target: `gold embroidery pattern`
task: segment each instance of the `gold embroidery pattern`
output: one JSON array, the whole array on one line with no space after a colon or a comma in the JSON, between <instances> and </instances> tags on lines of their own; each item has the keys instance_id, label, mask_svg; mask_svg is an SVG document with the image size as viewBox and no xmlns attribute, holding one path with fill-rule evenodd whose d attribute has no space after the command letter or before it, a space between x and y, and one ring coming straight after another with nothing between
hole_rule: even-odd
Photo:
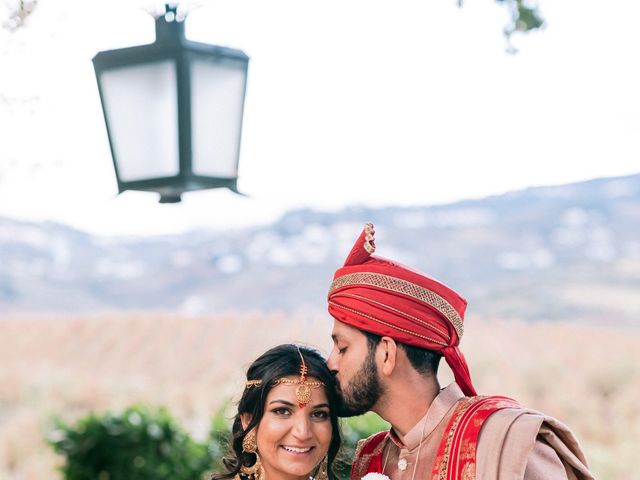
<instances>
[{"instance_id":1,"label":"gold embroidery pattern","mask_svg":"<svg viewBox=\"0 0 640 480\"><path fill-rule=\"evenodd\" d=\"M429 305L434 308L448 319L454 327L459 339L461 339L464 331L463 323L461 318L454 308L446 300L436 293L423 287L407 281L383 274L368 272L357 272L338 277L332 283L329 290L329 295L338 288L351 285L368 285L377 287L398 293L404 294Z\"/></svg>"},{"instance_id":2,"label":"gold embroidery pattern","mask_svg":"<svg viewBox=\"0 0 640 480\"><path fill-rule=\"evenodd\" d=\"M405 312L399 310L389 305L383 303L360 295L355 294L341 293L333 294L332 298L339 297L344 297L355 298L363 301L368 303L372 303L381 306L390 310L406 318L408 318L440 334L444 337L449 341L451 336L446 332L420 319Z\"/></svg>"},{"instance_id":3,"label":"gold embroidery pattern","mask_svg":"<svg viewBox=\"0 0 640 480\"><path fill-rule=\"evenodd\" d=\"M351 312L364 317L393 329L415 336L419 337L426 340L444 347L448 346L447 344L439 340L431 338L403 328L397 326L377 318L365 313L359 311L336 303L332 301L327 302L334 306Z\"/></svg>"},{"instance_id":4,"label":"gold embroidery pattern","mask_svg":"<svg viewBox=\"0 0 640 480\"><path fill-rule=\"evenodd\" d=\"M475 461L476 445L472 443L468 440L463 440L461 444L459 456L460 459L466 461Z\"/></svg>"},{"instance_id":5,"label":"gold embroidery pattern","mask_svg":"<svg viewBox=\"0 0 640 480\"><path fill-rule=\"evenodd\" d=\"M450 429L449 429L446 441L444 453L439 466L438 475L432 480L446 480L447 467L449 460L451 445L456 428L463 415L475 402L484 397L468 397L461 401L464 402L460 408Z\"/></svg>"},{"instance_id":6,"label":"gold embroidery pattern","mask_svg":"<svg viewBox=\"0 0 640 480\"><path fill-rule=\"evenodd\" d=\"M365 475L363 473L368 465L369 459L367 455L366 462L364 457L365 456L361 457L361 453L363 448L366 443L365 439L358 441L356 449L354 455L354 463L352 467L351 479L360 478Z\"/></svg>"},{"instance_id":7,"label":"gold embroidery pattern","mask_svg":"<svg viewBox=\"0 0 640 480\"><path fill-rule=\"evenodd\" d=\"M355 461L352 467L351 479L360 479L365 475L370 462L373 458L382 453L387 443L388 436L383 439L370 454L365 454L361 456L361 452L370 439L376 436L378 434L374 434L366 439L359 441L354 456Z\"/></svg>"},{"instance_id":8,"label":"gold embroidery pattern","mask_svg":"<svg viewBox=\"0 0 640 480\"><path fill-rule=\"evenodd\" d=\"M465 464L462 471L462 476L461 480L476 480L476 475L475 464L470 462Z\"/></svg>"},{"instance_id":9,"label":"gold embroidery pattern","mask_svg":"<svg viewBox=\"0 0 640 480\"><path fill-rule=\"evenodd\" d=\"M354 459L358 459L362 451L362 450L366 443L366 439L362 439L358 441L356 447L354 454Z\"/></svg>"},{"instance_id":10,"label":"gold embroidery pattern","mask_svg":"<svg viewBox=\"0 0 640 480\"><path fill-rule=\"evenodd\" d=\"M479 396L474 397L467 397L461 400L455 418L451 424L447 436L444 451L441 458L436 458L436 462L440 462L437 466L437 472L434 464L434 469L432 480L446 480L449 461L451 453L451 446L455 431L457 429L462 418L467 412L479 402L493 397ZM463 469L461 473L461 480L475 480L475 455L471 444L463 442L458 453L458 459L463 462ZM487 410L506 408L516 408L520 405L513 400L505 397L499 398L494 396L494 401L487 404L481 404L471 415Z\"/></svg>"}]
</instances>

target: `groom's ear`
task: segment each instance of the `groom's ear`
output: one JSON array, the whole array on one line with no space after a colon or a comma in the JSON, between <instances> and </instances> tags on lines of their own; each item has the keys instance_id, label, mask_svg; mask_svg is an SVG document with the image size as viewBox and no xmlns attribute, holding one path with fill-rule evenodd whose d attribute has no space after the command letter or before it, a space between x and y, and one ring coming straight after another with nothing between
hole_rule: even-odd
<instances>
[{"instance_id":1,"label":"groom's ear","mask_svg":"<svg viewBox=\"0 0 640 480\"><path fill-rule=\"evenodd\" d=\"M396 366L397 344L392 338L384 336L382 337L378 346L378 354L382 364L379 364L379 369L384 375L388 376L392 374Z\"/></svg>"},{"instance_id":2,"label":"groom's ear","mask_svg":"<svg viewBox=\"0 0 640 480\"><path fill-rule=\"evenodd\" d=\"M248 426L252 419L252 415L248 413L245 412L240 415L241 422L243 430L246 430L247 426Z\"/></svg>"}]
</instances>

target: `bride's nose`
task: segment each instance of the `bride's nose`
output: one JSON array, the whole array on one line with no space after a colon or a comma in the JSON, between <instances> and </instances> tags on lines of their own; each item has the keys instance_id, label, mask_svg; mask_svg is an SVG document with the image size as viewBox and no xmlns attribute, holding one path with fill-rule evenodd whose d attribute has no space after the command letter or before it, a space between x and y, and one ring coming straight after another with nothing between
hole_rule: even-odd
<instances>
[{"instance_id":1,"label":"bride's nose","mask_svg":"<svg viewBox=\"0 0 640 480\"><path fill-rule=\"evenodd\" d=\"M306 407L301 413L304 415L298 415L294 422L293 429L293 434L296 439L303 441L310 439L312 436L312 432L311 423L309 418L305 411Z\"/></svg>"}]
</instances>

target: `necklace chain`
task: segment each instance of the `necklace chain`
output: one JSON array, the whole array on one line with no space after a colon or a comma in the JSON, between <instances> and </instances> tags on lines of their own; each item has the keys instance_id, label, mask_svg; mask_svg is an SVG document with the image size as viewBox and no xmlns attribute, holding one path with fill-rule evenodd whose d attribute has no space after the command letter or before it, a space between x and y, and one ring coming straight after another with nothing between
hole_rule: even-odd
<instances>
[{"instance_id":1,"label":"necklace chain","mask_svg":"<svg viewBox=\"0 0 640 480\"><path fill-rule=\"evenodd\" d=\"M411 480L414 480L418 464L419 463L421 447L423 442L424 437L424 433L427 421L427 415L425 415L425 420L424 418L421 434L418 450L416 457L416 461L415 462Z\"/></svg>"},{"instance_id":2,"label":"necklace chain","mask_svg":"<svg viewBox=\"0 0 640 480\"><path fill-rule=\"evenodd\" d=\"M412 474L411 480L415 480L415 476L420 457L419 458L424 437L424 433L427 421L427 417L425 414L425 418L423 422L421 433L420 440ZM383 463L382 474L384 474L391 449L389 448L386 455Z\"/></svg>"}]
</instances>

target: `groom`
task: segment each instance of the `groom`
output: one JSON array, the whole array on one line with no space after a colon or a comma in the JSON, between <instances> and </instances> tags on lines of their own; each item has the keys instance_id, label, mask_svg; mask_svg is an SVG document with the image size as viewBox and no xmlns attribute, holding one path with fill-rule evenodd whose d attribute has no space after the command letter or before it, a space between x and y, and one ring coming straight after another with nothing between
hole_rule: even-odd
<instances>
[{"instance_id":1,"label":"groom","mask_svg":"<svg viewBox=\"0 0 640 480\"><path fill-rule=\"evenodd\" d=\"M343 397L343 417L374 411L391 424L391 429L374 435L358 444L352 468L351 480L359 480L369 472L383 474L394 480L465 480L524 479L528 480L593 479L577 440L569 429L557 420L525 407L506 397L481 397L476 395L465 359L458 347L463 331L463 317L467 301L445 285L396 263L373 255L375 245L373 225L367 224L342 267L336 271L328 295L329 311L335 320L332 335L334 346L327 364L336 375ZM442 390L437 379L437 369L442 356L452 370L456 381Z\"/></svg>"}]
</instances>

